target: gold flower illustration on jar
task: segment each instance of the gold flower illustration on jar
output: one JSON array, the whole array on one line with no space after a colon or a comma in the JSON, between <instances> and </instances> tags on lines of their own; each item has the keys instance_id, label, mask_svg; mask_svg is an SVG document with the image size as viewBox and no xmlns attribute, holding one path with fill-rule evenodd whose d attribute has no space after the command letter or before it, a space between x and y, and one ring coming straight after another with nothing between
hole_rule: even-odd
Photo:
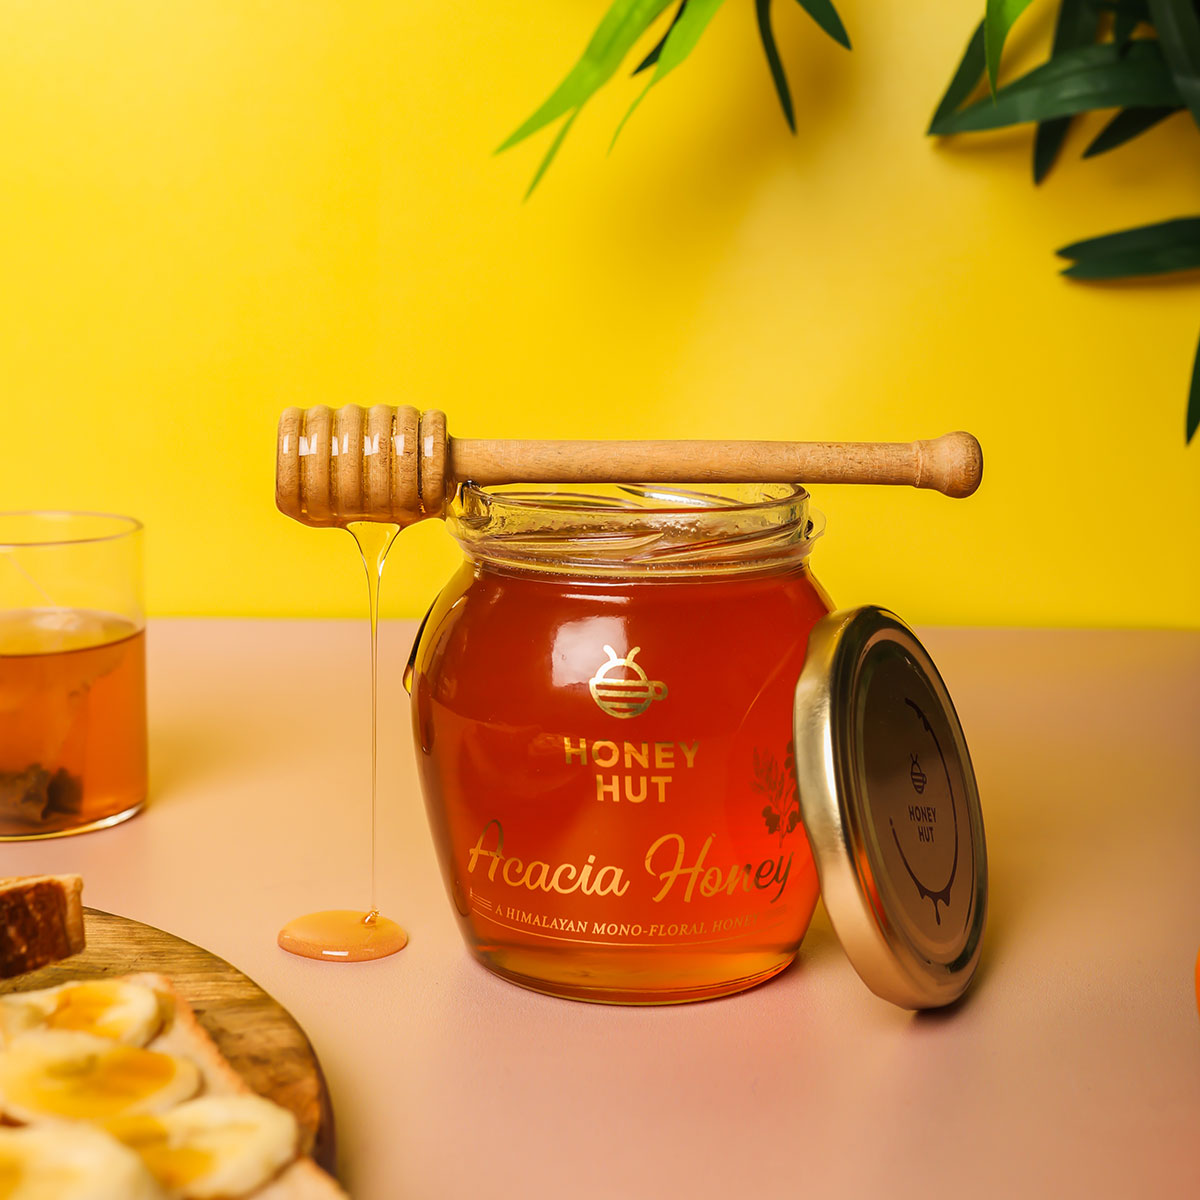
<instances>
[{"instance_id":1,"label":"gold flower illustration on jar","mask_svg":"<svg viewBox=\"0 0 1200 1200\"><path fill-rule=\"evenodd\" d=\"M460 487L447 521L466 558L429 612L412 655L412 696L419 771L441 867L468 947L484 966L514 983L559 996L614 1003L672 1003L732 993L770 978L791 963L816 905L817 877L804 829L797 819L792 754L792 696L810 630L832 607L806 564L821 525L802 487L779 485L596 488Z\"/></svg>"}]
</instances>

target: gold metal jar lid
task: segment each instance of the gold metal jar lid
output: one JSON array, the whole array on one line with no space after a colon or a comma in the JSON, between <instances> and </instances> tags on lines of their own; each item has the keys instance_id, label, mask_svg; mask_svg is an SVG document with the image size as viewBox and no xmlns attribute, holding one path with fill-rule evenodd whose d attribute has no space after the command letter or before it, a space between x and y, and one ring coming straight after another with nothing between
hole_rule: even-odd
<instances>
[{"instance_id":1,"label":"gold metal jar lid","mask_svg":"<svg viewBox=\"0 0 1200 1200\"><path fill-rule=\"evenodd\" d=\"M878 995L902 1007L916 1009L947 1005L963 995L978 965L987 901L986 844L977 786L963 730L941 676L913 631L892 613L874 606L831 613L814 627L795 697L794 721L799 792L803 818L817 866L823 900L838 938L860 977Z\"/></svg>"}]
</instances>

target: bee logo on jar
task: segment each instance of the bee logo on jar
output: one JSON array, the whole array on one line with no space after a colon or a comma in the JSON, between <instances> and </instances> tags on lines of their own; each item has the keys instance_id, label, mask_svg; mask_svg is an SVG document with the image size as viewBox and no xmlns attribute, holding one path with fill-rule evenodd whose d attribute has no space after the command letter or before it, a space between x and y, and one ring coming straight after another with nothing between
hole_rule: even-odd
<instances>
[{"instance_id":1,"label":"bee logo on jar","mask_svg":"<svg viewBox=\"0 0 1200 1200\"><path fill-rule=\"evenodd\" d=\"M667 686L663 681L650 680L642 666L634 661L641 647L634 647L623 659L618 656L611 646L603 647L609 658L589 681L590 694L602 711L614 717L625 719L635 717L646 711L652 702L667 697Z\"/></svg>"}]
</instances>

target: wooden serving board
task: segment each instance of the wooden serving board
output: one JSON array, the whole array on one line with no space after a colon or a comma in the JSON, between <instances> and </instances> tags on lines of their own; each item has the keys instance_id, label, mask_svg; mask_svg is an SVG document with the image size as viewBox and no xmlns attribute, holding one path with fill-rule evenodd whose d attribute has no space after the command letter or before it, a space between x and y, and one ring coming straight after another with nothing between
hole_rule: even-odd
<instances>
[{"instance_id":1,"label":"wooden serving board","mask_svg":"<svg viewBox=\"0 0 1200 1200\"><path fill-rule=\"evenodd\" d=\"M86 950L68 960L20 977L0 990L11 992L50 987L75 980L150 971L168 976L232 1066L253 1090L292 1111L300 1124L304 1150L332 1175L335 1155L333 1119L327 1089L318 1060L304 1032L289 1012L244 974L219 957L191 943L147 924L85 907Z\"/></svg>"}]
</instances>

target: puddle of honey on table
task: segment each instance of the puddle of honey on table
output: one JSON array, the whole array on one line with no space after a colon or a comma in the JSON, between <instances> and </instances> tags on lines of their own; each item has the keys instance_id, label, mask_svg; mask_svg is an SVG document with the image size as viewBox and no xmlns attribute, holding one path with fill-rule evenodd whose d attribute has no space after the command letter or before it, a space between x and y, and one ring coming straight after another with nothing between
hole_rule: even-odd
<instances>
[{"instance_id":1,"label":"puddle of honey on table","mask_svg":"<svg viewBox=\"0 0 1200 1200\"><path fill-rule=\"evenodd\" d=\"M404 948L408 941L407 933L395 922L373 911L365 913L361 910L328 910L299 917L288 923L280 933L278 940L280 947L294 954L327 961L350 962L365 961L388 956Z\"/></svg>"},{"instance_id":2,"label":"puddle of honey on table","mask_svg":"<svg viewBox=\"0 0 1200 1200\"><path fill-rule=\"evenodd\" d=\"M349 523L346 527L356 541L367 574L371 639L371 836L370 905L367 910L328 910L304 915L289 922L278 934L278 946L291 953L324 961L347 962L366 961L385 957L404 949L409 936L396 922L379 914L375 900L375 859L377 794L378 616L380 581L387 554L400 528L394 524L361 521Z\"/></svg>"}]
</instances>

